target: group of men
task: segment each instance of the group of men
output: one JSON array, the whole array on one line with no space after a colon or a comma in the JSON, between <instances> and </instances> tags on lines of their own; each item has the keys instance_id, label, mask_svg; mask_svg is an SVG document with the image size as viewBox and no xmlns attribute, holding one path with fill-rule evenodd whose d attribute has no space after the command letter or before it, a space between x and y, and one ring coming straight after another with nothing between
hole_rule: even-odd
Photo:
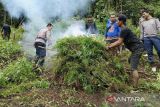
<instances>
[{"instance_id":1,"label":"group of men","mask_svg":"<svg viewBox=\"0 0 160 107\"><path fill-rule=\"evenodd\" d=\"M160 60L160 37L158 36L158 32L160 32L160 23L158 19L152 17L149 12L148 10L143 10L141 13L142 16L141 17L139 23L141 34L140 38L137 38L137 37L131 30L126 27L126 16L122 15L121 14L118 18L117 24L117 25L115 25L113 24L112 23L112 27L114 27L115 32L116 32L117 26L120 27L120 33L116 33L115 34L117 35L118 39L119 40L115 40L114 37L116 35L112 36L111 40L113 40L109 46L107 46L107 49L110 49L118 46L124 43L125 47L130 50L132 54L131 55L129 59L129 64L130 62L132 74L133 86L137 87L138 83L139 76L138 73L137 68L139 64L139 61L143 52L146 51L148 55L148 61L152 67L153 64L154 66L153 50L153 46L154 46L156 50L159 57L159 62ZM107 40L110 40L110 37L108 34L110 34L110 30L106 35ZM111 14L111 21L113 16ZM110 28L111 30L111 27L107 27ZM116 24L116 22L114 22L115 24ZM113 31L112 32L114 35Z\"/></svg>"},{"instance_id":2,"label":"group of men","mask_svg":"<svg viewBox=\"0 0 160 107\"><path fill-rule=\"evenodd\" d=\"M142 17L141 17L139 22L141 31L141 36L139 39L127 26L126 28L126 23L127 19L125 15L122 15L122 14L118 16L118 20L116 19L116 15L112 14L107 22L107 24L105 36L106 40L109 44L106 48L108 50L119 46L123 44L124 44L127 49L131 51L132 54L131 55L129 58L129 62L131 66L131 74L132 78L133 86L137 87L138 83L139 77L137 69L139 64L139 61L144 51L147 51L148 56L148 60L151 65L154 64L153 53L153 45L157 51L160 60L160 38L158 37L158 33L160 30L160 23L158 19L152 17L147 10L143 10L142 13ZM36 63L39 65L43 66L45 55L46 57L46 44L47 40L50 40L50 33L53 26L51 23L49 23L46 28L43 29L38 32L35 42L36 54ZM86 31L91 34L98 34L98 31L96 25L91 16L89 16L86 25Z\"/></svg>"}]
</instances>

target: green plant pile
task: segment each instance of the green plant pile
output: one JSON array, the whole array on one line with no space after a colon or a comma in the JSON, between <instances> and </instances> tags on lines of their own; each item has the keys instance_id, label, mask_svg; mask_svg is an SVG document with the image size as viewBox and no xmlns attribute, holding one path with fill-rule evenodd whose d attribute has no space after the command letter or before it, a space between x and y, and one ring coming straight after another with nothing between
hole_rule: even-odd
<instances>
[{"instance_id":1,"label":"green plant pile","mask_svg":"<svg viewBox=\"0 0 160 107\"><path fill-rule=\"evenodd\" d=\"M1 52L0 57L0 68L4 67L4 65L6 65L15 59L20 55L21 51L21 47L17 44L10 41L7 41L0 39L0 54Z\"/></svg>"},{"instance_id":2,"label":"green plant pile","mask_svg":"<svg viewBox=\"0 0 160 107\"><path fill-rule=\"evenodd\" d=\"M9 96L7 95L18 93L22 91L23 93L23 91L31 89L33 87L41 88L45 88L49 87L49 83L46 81L42 79L38 78L35 72L33 72L32 63L30 62L25 58L19 58L19 59L9 64L5 69L1 70L0 71L0 96Z\"/></svg>"},{"instance_id":3,"label":"green plant pile","mask_svg":"<svg viewBox=\"0 0 160 107\"><path fill-rule=\"evenodd\" d=\"M74 86L80 89L84 90L88 92L94 92L100 90L102 90L108 87L108 89L112 87L119 91L127 91L126 84L125 84L128 79L128 75L124 72L124 68L123 66L118 59L114 58L114 57L110 52L106 51L105 46L105 42L100 39L98 39L90 37L84 37L78 36L80 37L71 37L62 39L57 42L56 46L58 53L55 58L54 66L55 76L57 81L62 83L63 84L71 86Z\"/></svg>"}]
</instances>

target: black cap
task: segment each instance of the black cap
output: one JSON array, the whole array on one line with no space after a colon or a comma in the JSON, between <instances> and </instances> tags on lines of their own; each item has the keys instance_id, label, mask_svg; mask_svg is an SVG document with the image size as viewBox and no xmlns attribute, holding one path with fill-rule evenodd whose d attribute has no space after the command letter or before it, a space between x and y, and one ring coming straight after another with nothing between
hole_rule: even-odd
<instances>
[{"instance_id":1,"label":"black cap","mask_svg":"<svg viewBox=\"0 0 160 107\"><path fill-rule=\"evenodd\" d=\"M124 22L122 23L126 24L127 17L125 15L121 14L120 16L119 14L118 20Z\"/></svg>"}]
</instances>

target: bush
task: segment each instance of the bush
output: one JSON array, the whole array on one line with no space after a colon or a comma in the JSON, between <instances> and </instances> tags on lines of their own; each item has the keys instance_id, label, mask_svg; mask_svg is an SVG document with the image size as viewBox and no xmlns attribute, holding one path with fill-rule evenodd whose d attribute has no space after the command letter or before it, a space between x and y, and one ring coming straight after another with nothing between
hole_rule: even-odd
<instances>
[{"instance_id":1,"label":"bush","mask_svg":"<svg viewBox=\"0 0 160 107\"><path fill-rule=\"evenodd\" d=\"M21 49L19 45L15 43L8 41L10 42L8 42L4 40L1 40L0 38L0 51L1 55L0 53L0 58L6 58L6 59L12 55L17 53L20 52L20 48Z\"/></svg>"},{"instance_id":2,"label":"bush","mask_svg":"<svg viewBox=\"0 0 160 107\"><path fill-rule=\"evenodd\" d=\"M4 67L3 66L8 64L9 63L14 59L16 59L21 52L21 49L19 45L10 41L8 42L4 40L0 39L0 54L1 52L0 57L0 67Z\"/></svg>"},{"instance_id":3,"label":"bush","mask_svg":"<svg viewBox=\"0 0 160 107\"><path fill-rule=\"evenodd\" d=\"M128 20L127 23L127 27L130 28L137 37L140 38L141 32L140 33L140 28L135 26L136 25L133 25L131 21L133 20Z\"/></svg>"},{"instance_id":4,"label":"bush","mask_svg":"<svg viewBox=\"0 0 160 107\"><path fill-rule=\"evenodd\" d=\"M61 82L68 85L77 87L82 89L88 92L92 92L96 91L101 90L107 87L112 87L113 83L115 85L123 86L119 84L121 84L125 85L125 81L127 81L128 77L124 71L123 66L123 65L119 63L118 59L114 59L114 56L105 50L105 43L99 39L94 39L90 37L68 37L70 38L65 38L57 42L56 46L58 53L56 57L55 58L55 64L54 66L55 76L58 81L62 80Z\"/></svg>"},{"instance_id":5,"label":"bush","mask_svg":"<svg viewBox=\"0 0 160 107\"><path fill-rule=\"evenodd\" d=\"M25 58L21 58L9 64L5 69L1 70L0 71L0 89L1 87L0 93L0 97L6 97L10 95L12 95L30 90L33 88L38 88L45 89L49 88L50 84L49 81L46 80L38 77L34 71L33 73L32 67L32 63L30 62Z\"/></svg>"},{"instance_id":6,"label":"bush","mask_svg":"<svg viewBox=\"0 0 160 107\"><path fill-rule=\"evenodd\" d=\"M105 35L106 31L106 22L107 21L103 22L96 21L97 29L98 27L99 34L104 35Z\"/></svg>"},{"instance_id":7,"label":"bush","mask_svg":"<svg viewBox=\"0 0 160 107\"><path fill-rule=\"evenodd\" d=\"M27 58L21 58L23 59L19 59L19 60L9 64L8 67L4 68L6 69L0 71L0 87L4 87L7 86L7 85L12 83L13 84L18 84L16 85L23 83L21 82L26 82L32 80L34 80L36 78L36 74L32 71L32 63L29 62L25 59Z\"/></svg>"}]
</instances>

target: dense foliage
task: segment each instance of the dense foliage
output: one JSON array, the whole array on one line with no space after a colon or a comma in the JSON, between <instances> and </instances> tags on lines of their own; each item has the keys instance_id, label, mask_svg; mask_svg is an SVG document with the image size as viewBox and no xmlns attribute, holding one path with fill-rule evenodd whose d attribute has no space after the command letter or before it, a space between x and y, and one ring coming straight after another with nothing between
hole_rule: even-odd
<instances>
[{"instance_id":1,"label":"dense foliage","mask_svg":"<svg viewBox=\"0 0 160 107\"><path fill-rule=\"evenodd\" d=\"M124 91L126 90L122 88L125 86L125 82L127 82L128 77L124 70L123 66L118 59L113 57L109 52L105 50L105 46L101 40L102 43L99 42L101 39L98 40L91 37L72 37L68 38L65 38L57 42L56 48L57 48L58 53L57 55L54 63L58 65L53 66L56 73L56 78L58 78L58 82L60 80L64 81L62 83L63 84L74 86L84 90L88 92L91 92L105 89L105 87L112 87L113 85L117 86L119 83L119 86L120 90Z\"/></svg>"},{"instance_id":2,"label":"dense foliage","mask_svg":"<svg viewBox=\"0 0 160 107\"><path fill-rule=\"evenodd\" d=\"M33 70L32 63L30 62L25 58L19 58L19 59L9 64L5 69L1 70L0 71L0 88L3 88L0 91L0 96L6 96L11 95L28 90L35 87L36 88L48 88L49 86L49 82L39 78Z\"/></svg>"},{"instance_id":3,"label":"dense foliage","mask_svg":"<svg viewBox=\"0 0 160 107\"><path fill-rule=\"evenodd\" d=\"M132 19L133 24L136 25L138 24L138 21L140 17L139 11L140 13L140 9L145 8L151 11L152 14L156 17L160 18L160 1L158 0L96 0L94 4L93 2L92 9L92 11L91 11L95 18L96 17L101 22L107 21L106 20L109 16L109 14L113 12L118 13L116 14L122 13L126 14L128 18Z\"/></svg>"},{"instance_id":4,"label":"dense foliage","mask_svg":"<svg viewBox=\"0 0 160 107\"><path fill-rule=\"evenodd\" d=\"M25 59L19 59L18 61L14 62L9 65L8 66L8 67L1 71L0 72L0 87L6 86L6 85L10 83L14 83L19 84L23 82L27 82L27 81L35 79L36 75L33 71L32 73L32 64L30 62L26 62L28 61L24 58Z\"/></svg>"},{"instance_id":5,"label":"dense foliage","mask_svg":"<svg viewBox=\"0 0 160 107\"><path fill-rule=\"evenodd\" d=\"M13 42L9 41L8 42L4 40L0 39L0 54L1 52L0 57L0 68L2 68L13 60L17 58L17 56L21 54L21 49L19 45Z\"/></svg>"}]
</instances>

